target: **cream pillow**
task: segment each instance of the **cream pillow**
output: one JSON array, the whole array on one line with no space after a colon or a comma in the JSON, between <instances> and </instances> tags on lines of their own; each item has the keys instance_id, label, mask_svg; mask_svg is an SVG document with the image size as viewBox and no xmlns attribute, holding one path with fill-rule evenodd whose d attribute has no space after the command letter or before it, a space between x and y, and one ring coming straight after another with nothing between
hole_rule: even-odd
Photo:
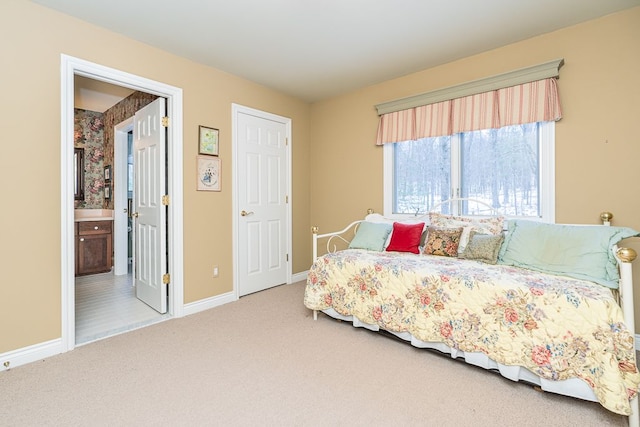
<instances>
[{"instance_id":1,"label":"cream pillow","mask_svg":"<svg viewBox=\"0 0 640 427\"><path fill-rule=\"evenodd\" d=\"M504 226L504 217L502 216L483 218L476 218L459 216L447 215L435 212L430 212L429 215L431 225L448 228L463 227L463 231L459 241L458 253L461 255L469 241L469 235L472 230L482 234L498 235L502 234Z\"/></svg>"}]
</instances>

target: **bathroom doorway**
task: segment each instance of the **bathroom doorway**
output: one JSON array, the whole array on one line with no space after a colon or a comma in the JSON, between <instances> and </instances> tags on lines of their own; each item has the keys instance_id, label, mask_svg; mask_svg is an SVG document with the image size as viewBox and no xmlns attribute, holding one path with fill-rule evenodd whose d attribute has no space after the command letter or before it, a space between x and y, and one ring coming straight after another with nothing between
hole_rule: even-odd
<instances>
[{"instance_id":1,"label":"bathroom doorway","mask_svg":"<svg viewBox=\"0 0 640 427\"><path fill-rule=\"evenodd\" d=\"M73 145L69 143L74 139L74 79L79 76L165 98L167 103L167 114L171 119L171 125L166 130L167 142L166 166L167 170L166 191L171 197L171 205L167 206L167 219L166 227L168 239L166 271L171 273L168 301L169 310L165 317L181 317L183 312L183 247L181 230L183 222L182 209L182 90L178 88L62 54L61 58L62 70L61 77L62 99L61 156L62 206L61 211L62 257L61 263L62 277L62 344L65 351L71 350L82 341L76 339L76 298L74 214L75 212L73 186ZM104 279L115 277L114 270L108 272L86 277L100 289L100 283L105 284ZM125 304L111 304L117 308L123 308ZM110 335L121 332L115 329L111 329ZM110 317L120 316L120 313L114 312ZM109 173L116 172L114 167Z\"/></svg>"},{"instance_id":2,"label":"bathroom doorway","mask_svg":"<svg viewBox=\"0 0 640 427\"><path fill-rule=\"evenodd\" d=\"M83 149L86 153L83 171L87 174L83 194L87 196L75 201L76 214L85 214L92 219L91 212L99 212L102 217L110 218L113 259L109 261L110 270L87 275L76 272L75 283L75 326L76 346L158 322L168 317L157 312L137 298L133 274L135 266L133 258L131 204L134 195L133 178L133 144L134 110L153 101L157 96L75 75L74 84L75 99L74 103L75 119L74 147ZM109 176L103 176L103 172L109 170Z\"/></svg>"}]
</instances>

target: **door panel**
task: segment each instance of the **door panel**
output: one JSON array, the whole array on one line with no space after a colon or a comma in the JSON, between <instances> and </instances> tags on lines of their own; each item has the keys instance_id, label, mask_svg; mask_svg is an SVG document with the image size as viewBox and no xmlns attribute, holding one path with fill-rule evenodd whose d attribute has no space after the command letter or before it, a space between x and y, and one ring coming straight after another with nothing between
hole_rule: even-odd
<instances>
[{"instance_id":1,"label":"door panel","mask_svg":"<svg viewBox=\"0 0 640 427\"><path fill-rule=\"evenodd\" d=\"M134 280L137 297L160 313L167 313L167 286L162 279L167 266L166 251L166 207L162 205L162 196L164 195L166 130L162 125L162 119L165 115L165 99L160 98L135 113L134 120L134 156L135 178L133 202L134 206Z\"/></svg>"},{"instance_id":2,"label":"door panel","mask_svg":"<svg viewBox=\"0 0 640 427\"><path fill-rule=\"evenodd\" d=\"M287 279L287 244L288 238L286 193L287 187L287 149L286 145L287 127L285 123L255 115L238 112L236 133L238 141L238 195L239 209L247 214L240 216L238 232L238 264L239 268L238 289L241 296L285 283Z\"/></svg>"}]
</instances>

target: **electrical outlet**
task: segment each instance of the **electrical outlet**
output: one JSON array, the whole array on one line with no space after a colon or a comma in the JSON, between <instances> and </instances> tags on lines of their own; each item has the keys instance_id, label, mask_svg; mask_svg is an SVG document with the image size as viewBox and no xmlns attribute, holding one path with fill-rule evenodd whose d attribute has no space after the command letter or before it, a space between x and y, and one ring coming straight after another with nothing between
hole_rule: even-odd
<instances>
[{"instance_id":1,"label":"electrical outlet","mask_svg":"<svg viewBox=\"0 0 640 427\"><path fill-rule=\"evenodd\" d=\"M219 276L219 269L217 265L216 264L213 268L213 277L215 278Z\"/></svg>"}]
</instances>

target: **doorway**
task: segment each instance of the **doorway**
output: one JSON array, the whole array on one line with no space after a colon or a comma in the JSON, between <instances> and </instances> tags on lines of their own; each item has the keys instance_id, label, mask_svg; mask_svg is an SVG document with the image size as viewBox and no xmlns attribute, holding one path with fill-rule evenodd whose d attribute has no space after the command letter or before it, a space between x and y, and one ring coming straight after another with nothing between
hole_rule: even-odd
<instances>
[{"instance_id":1,"label":"doorway","mask_svg":"<svg viewBox=\"0 0 640 427\"><path fill-rule=\"evenodd\" d=\"M76 78L76 93L88 94L76 98L76 114L79 122L76 126L78 139L74 145L81 144L93 164L83 168L90 172L85 193L91 193L96 186L95 170L102 171L102 162L110 164L111 178L105 185L111 189L110 198L105 200L98 191L88 199L76 202L82 210L77 212L91 212L92 208L106 208L112 218L113 264L111 271L75 276L75 323L76 345L81 345L165 320L169 316L161 314L139 299L134 273L135 268L132 238L134 221L131 215L134 195L133 152L134 110L149 104L158 97L144 93L127 91L116 97L122 88L83 78ZM95 123L102 123L111 130L107 132ZM116 123L124 117L124 121ZM97 178L102 179L101 173ZM100 138L94 137L102 134Z\"/></svg>"},{"instance_id":2,"label":"doorway","mask_svg":"<svg viewBox=\"0 0 640 427\"><path fill-rule=\"evenodd\" d=\"M167 248L167 269L171 275L169 291L169 317L181 317L183 313L183 248L182 227L183 223L182 206L182 182L183 178L182 165L182 90L165 84L65 55L61 55L62 70L61 77L62 119L61 130L61 229L62 257L61 261L62 325L62 342L64 351L72 350L76 346L75 327L75 269L73 220L74 216L73 191L73 146L69 141L73 141L74 125L73 119L74 113L74 79L76 75L93 79L166 98L168 107L167 114L170 118L171 125L166 133L169 142L166 161L168 178L166 191L171 197L171 203L167 208L168 212L167 229L168 239L171 243Z\"/></svg>"}]
</instances>

